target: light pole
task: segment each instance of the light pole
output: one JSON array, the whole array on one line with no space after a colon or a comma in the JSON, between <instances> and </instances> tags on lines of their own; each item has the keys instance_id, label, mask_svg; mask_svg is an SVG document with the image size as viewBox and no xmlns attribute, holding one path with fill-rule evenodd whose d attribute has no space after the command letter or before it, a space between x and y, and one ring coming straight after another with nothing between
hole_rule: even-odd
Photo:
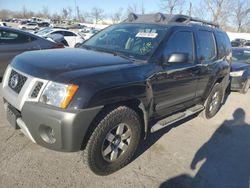
<instances>
[{"instance_id":1,"label":"light pole","mask_svg":"<svg viewBox=\"0 0 250 188\"><path fill-rule=\"evenodd\" d=\"M76 0L75 1L75 20L77 20L77 11Z\"/></svg>"}]
</instances>

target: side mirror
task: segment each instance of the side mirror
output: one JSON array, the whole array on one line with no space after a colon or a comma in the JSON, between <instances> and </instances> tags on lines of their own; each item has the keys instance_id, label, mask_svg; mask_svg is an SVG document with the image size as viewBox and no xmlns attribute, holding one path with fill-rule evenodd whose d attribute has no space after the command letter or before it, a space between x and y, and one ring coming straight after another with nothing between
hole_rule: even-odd
<instances>
[{"instance_id":1,"label":"side mirror","mask_svg":"<svg viewBox=\"0 0 250 188\"><path fill-rule=\"evenodd\" d=\"M168 63L172 64L179 63L184 63L188 61L188 54L186 53L175 53L171 54L168 58L164 58L164 64L170 64Z\"/></svg>"}]
</instances>

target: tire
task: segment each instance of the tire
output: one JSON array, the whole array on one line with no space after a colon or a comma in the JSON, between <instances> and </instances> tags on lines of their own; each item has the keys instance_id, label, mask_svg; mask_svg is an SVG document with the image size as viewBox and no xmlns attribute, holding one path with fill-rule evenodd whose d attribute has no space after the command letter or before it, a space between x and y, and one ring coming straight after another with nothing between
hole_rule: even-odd
<instances>
[{"instance_id":1,"label":"tire","mask_svg":"<svg viewBox=\"0 0 250 188\"><path fill-rule=\"evenodd\" d=\"M96 125L97 125L89 139L87 144L85 150L83 151L84 161L95 174L100 175L108 175L120 169L129 163L135 152L138 146L140 140L141 130L141 126L140 119L137 113L133 110L125 106L121 106L109 111L109 113L105 114L101 117L99 122L97 121Z\"/></svg>"},{"instance_id":2,"label":"tire","mask_svg":"<svg viewBox=\"0 0 250 188\"><path fill-rule=\"evenodd\" d=\"M245 94L247 93L250 86L250 79L248 79L245 83L241 91L240 92L240 93Z\"/></svg>"},{"instance_id":3,"label":"tire","mask_svg":"<svg viewBox=\"0 0 250 188\"><path fill-rule=\"evenodd\" d=\"M222 106L223 98L223 89L221 85L222 84L216 83L213 88L205 103L205 108L201 113L202 117L206 119L209 119L215 116L221 107Z\"/></svg>"},{"instance_id":4,"label":"tire","mask_svg":"<svg viewBox=\"0 0 250 188\"><path fill-rule=\"evenodd\" d=\"M80 47L81 43L76 43L78 44L75 44L74 48L76 48Z\"/></svg>"}]
</instances>

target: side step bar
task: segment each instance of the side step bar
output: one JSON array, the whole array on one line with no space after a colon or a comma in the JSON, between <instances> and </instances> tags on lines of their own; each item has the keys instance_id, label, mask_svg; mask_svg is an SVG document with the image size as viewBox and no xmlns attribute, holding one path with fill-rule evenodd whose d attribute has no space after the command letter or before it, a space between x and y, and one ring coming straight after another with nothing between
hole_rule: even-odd
<instances>
[{"instance_id":1,"label":"side step bar","mask_svg":"<svg viewBox=\"0 0 250 188\"><path fill-rule=\"evenodd\" d=\"M186 111L177 113L178 114L173 114L173 115L159 121L153 126L152 125L151 130L150 132L152 133L157 131L169 125L179 121L198 112L202 111L204 108L204 106L202 105L197 105L187 109Z\"/></svg>"}]
</instances>

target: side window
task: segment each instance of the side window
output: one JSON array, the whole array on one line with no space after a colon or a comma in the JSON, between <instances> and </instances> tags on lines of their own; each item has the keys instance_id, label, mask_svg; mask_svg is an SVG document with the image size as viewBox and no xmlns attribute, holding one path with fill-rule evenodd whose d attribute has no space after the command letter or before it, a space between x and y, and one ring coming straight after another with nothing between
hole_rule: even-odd
<instances>
[{"instance_id":1,"label":"side window","mask_svg":"<svg viewBox=\"0 0 250 188\"><path fill-rule=\"evenodd\" d=\"M225 57L226 53L226 48L223 35L220 33L218 34L216 34L217 45L218 51L218 58L222 58Z\"/></svg>"},{"instance_id":2,"label":"side window","mask_svg":"<svg viewBox=\"0 0 250 188\"><path fill-rule=\"evenodd\" d=\"M18 33L11 31L0 30L0 44L18 44L27 43L32 41L36 39L32 37L31 36L19 33Z\"/></svg>"},{"instance_id":3,"label":"side window","mask_svg":"<svg viewBox=\"0 0 250 188\"><path fill-rule=\"evenodd\" d=\"M167 56L168 56L174 53L186 53L188 56L189 61L193 61L194 57L193 52L193 33L188 31L181 31L174 33L169 39L167 43L166 47L164 51L164 55Z\"/></svg>"},{"instance_id":4,"label":"side window","mask_svg":"<svg viewBox=\"0 0 250 188\"><path fill-rule=\"evenodd\" d=\"M216 34L217 45L218 51L218 57L221 58L225 57L230 54L231 50L231 45L230 41L228 37L225 33L220 32Z\"/></svg>"},{"instance_id":5,"label":"side window","mask_svg":"<svg viewBox=\"0 0 250 188\"><path fill-rule=\"evenodd\" d=\"M60 34L64 36L64 32L62 31L54 31L56 32L52 32L52 34Z\"/></svg>"},{"instance_id":6,"label":"side window","mask_svg":"<svg viewBox=\"0 0 250 188\"><path fill-rule=\"evenodd\" d=\"M226 55L229 55L231 52L231 48L232 48L229 37L228 38L227 34L224 34L224 39L226 51Z\"/></svg>"},{"instance_id":7,"label":"side window","mask_svg":"<svg viewBox=\"0 0 250 188\"><path fill-rule=\"evenodd\" d=\"M71 32L65 31L64 34L64 36L77 36L77 35Z\"/></svg>"},{"instance_id":8,"label":"side window","mask_svg":"<svg viewBox=\"0 0 250 188\"><path fill-rule=\"evenodd\" d=\"M203 31L201 30L197 32L197 40L198 38L197 47L197 57L199 61L206 61L211 60L216 57L216 48L214 36L212 32L208 31Z\"/></svg>"}]
</instances>

